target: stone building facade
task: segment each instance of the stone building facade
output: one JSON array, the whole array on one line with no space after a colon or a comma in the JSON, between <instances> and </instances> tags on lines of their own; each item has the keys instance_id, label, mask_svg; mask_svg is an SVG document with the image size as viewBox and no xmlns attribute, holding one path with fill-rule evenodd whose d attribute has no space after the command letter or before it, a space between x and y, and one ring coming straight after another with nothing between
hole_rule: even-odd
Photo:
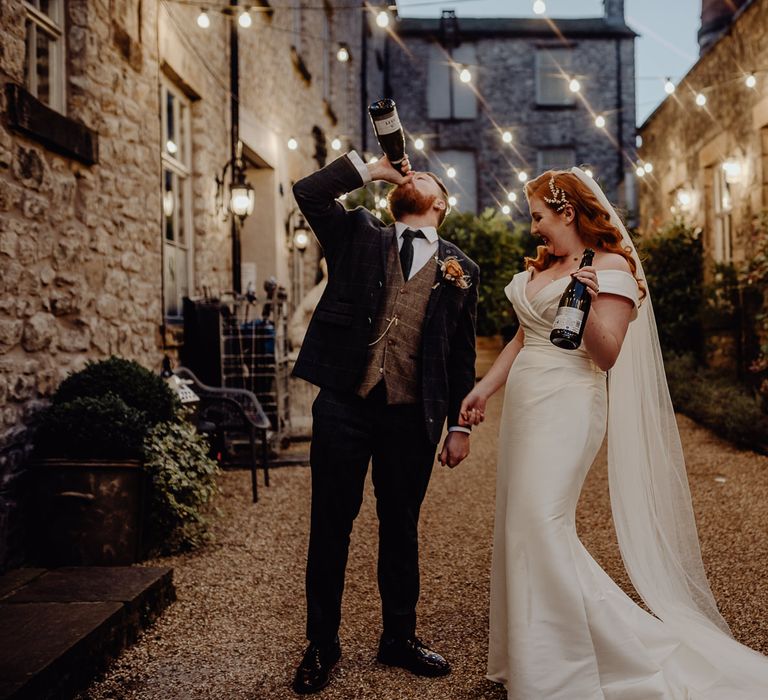
<instances>
[{"instance_id":1,"label":"stone building facade","mask_svg":"<svg viewBox=\"0 0 768 700\"><path fill-rule=\"evenodd\" d=\"M716 265L741 265L750 255L750 235L754 218L762 211L768 210L768 0L754 0L730 5L729 22L723 22L723 9L710 6L727 4L712 0L704 0L701 16L706 27L713 27L713 17L718 20L716 37L711 31L699 32L702 49L700 58L669 97L655 110L640 128L642 143L639 154L643 161L652 164L653 172L645 177L639 190L641 233L652 233L679 217L701 231L705 262L705 278L711 281ZM736 350L734 338L711 332L709 336L709 359L716 364L733 364Z\"/></svg>"},{"instance_id":2,"label":"stone building facade","mask_svg":"<svg viewBox=\"0 0 768 700\"><path fill-rule=\"evenodd\" d=\"M445 11L441 19L402 19L397 27L404 46L391 42L386 54L385 77L412 140L409 149L416 167L430 167L444 177L451 166L457 173L454 179L446 178L461 210L481 211L486 207L511 206L513 216L527 216L519 173L531 178L545 169L584 165L590 168L613 200L626 209L634 209L635 86L634 33L625 23L623 0L607 0L604 17L577 19L462 18ZM419 137L425 144L421 157L412 143ZM574 93L570 88L572 79L579 82L580 90ZM469 83L462 82L462 70L468 70ZM518 201L510 203L508 192L514 192ZM605 120L602 127L595 126L598 115Z\"/></svg>"},{"instance_id":3,"label":"stone building facade","mask_svg":"<svg viewBox=\"0 0 768 700\"><path fill-rule=\"evenodd\" d=\"M179 302L184 295L219 294L232 288L230 222L217 202L215 180L230 156L230 27L237 15L209 11L209 27L198 26L199 6L155 0L0 0L0 377L0 568L19 559L23 510L16 497L30 449L30 425L62 378L88 361L117 354L158 370L164 354L173 354L183 341ZM375 51L376 37L371 12L330 0L323 5L261 1L253 3L251 27L238 29L240 57L239 133L257 206L242 228L243 285L255 273L256 290L271 275L297 295L314 284L319 253L314 243L301 255L291 248L291 234L296 218L290 184L334 155L329 143L338 134L346 147L361 143L360 105L368 98L363 83L362 36ZM337 61L339 43L346 44L351 61ZM295 151L286 144L295 138Z\"/></svg>"}]
</instances>

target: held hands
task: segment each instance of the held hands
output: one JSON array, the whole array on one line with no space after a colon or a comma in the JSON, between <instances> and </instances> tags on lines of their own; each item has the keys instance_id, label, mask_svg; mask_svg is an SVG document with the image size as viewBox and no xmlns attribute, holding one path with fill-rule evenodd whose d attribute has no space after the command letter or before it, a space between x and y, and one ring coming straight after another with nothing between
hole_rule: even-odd
<instances>
[{"instance_id":1,"label":"held hands","mask_svg":"<svg viewBox=\"0 0 768 700\"><path fill-rule=\"evenodd\" d=\"M599 291L599 287L597 277L597 269L593 266L586 266L572 273L570 275L586 285L592 302L596 301Z\"/></svg>"},{"instance_id":2,"label":"held hands","mask_svg":"<svg viewBox=\"0 0 768 700\"><path fill-rule=\"evenodd\" d=\"M382 180L397 185L405 184L411 181L413 177L409 160L407 154L403 162L403 169L407 175L401 175L399 171L392 165L386 155L382 155L375 163L368 163L369 172L372 180Z\"/></svg>"},{"instance_id":3,"label":"held hands","mask_svg":"<svg viewBox=\"0 0 768 700\"><path fill-rule=\"evenodd\" d=\"M469 440L470 436L466 433L459 431L453 431L448 433L438 458L441 465L454 468L469 455Z\"/></svg>"},{"instance_id":4,"label":"held hands","mask_svg":"<svg viewBox=\"0 0 768 700\"><path fill-rule=\"evenodd\" d=\"M481 394L476 387L465 397L461 405L459 415L459 425L464 426L471 426L478 425L485 420L485 409L488 398Z\"/></svg>"}]
</instances>

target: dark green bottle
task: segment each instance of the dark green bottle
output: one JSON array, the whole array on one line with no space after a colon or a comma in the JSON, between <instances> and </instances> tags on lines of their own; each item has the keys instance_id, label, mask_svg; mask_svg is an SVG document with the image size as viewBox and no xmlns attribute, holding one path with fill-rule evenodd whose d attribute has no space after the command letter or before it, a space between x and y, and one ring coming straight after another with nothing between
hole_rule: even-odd
<instances>
[{"instance_id":1,"label":"dark green bottle","mask_svg":"<svg viewBox=\"0 0 768 700\"><path fill-rule=\"evenodd\" d=\"M550 337L551 342L559 348L570 350L574 350L580 347L591 304L591 298L587 285L583 283L574 277L561 297ZM579 268L592 265L595 252L591 249L585 249Z\"/></svg>"}]
</instances>

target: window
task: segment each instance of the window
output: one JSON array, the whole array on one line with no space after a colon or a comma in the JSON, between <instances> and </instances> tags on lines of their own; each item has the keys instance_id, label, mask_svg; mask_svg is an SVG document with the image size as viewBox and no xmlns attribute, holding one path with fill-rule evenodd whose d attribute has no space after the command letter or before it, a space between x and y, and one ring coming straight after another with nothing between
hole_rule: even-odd
<instances>
[{"instance_id":1,"label":"window","mask_svg":"<svg viewBox=\"0 0 768 700\"><path fill-rule=\"evenodd\" d=\"M714 178L713 189L714 223L713 257L716 262L729 263L732 258L732 219L731 215L732 201L730 186L726 179L726 172L722 167L716 166L712 169Z\"/></svg>"},{"instance_id":2,"label":"window","mask_svg":"<svg viewBox=\"0 0 768 700\"><path fill-rule=\"evenodd\" d=\"M63 0L33 0L24 4L26 13L25 26L25 62L24 69L26 89L39 100L60 113L65 113L64 39L63 34L64 23Z\"/></svg>"},{"instance_id":3,"label":"window","mask_svg":"<svg viewBox=\"0 0 768 700\"><path fill-rule=\"evenodd\" d=\"M460 82L458 66L466 66L474 74L472 79L476 80L477 56L475 44L464 44L450 51L435 42L430 47L427 93L428 107L428 115L430 119L475 119L477 115L477 99L471 84Z\"/></svg>"},{"instance_id":4,"label":"window","mask_svg":"<svg viewBox=\"0 0 768 700\"><path fill-rule=\"evenodd\" d=\"M571 68L571 51L567 49L539 49L536 54L536 100L538 105L553 106L559 106L572 105L574 101L573 95L569 87L569 79Z\"/></svg>"},{"instance_id":5,"label":"window","mask_svg":"<svg viewBox=\"0 0 768 700\"><path fill-rule=\"evenodd\" d=\"M571 149L553 148L539 150L537 156L537 162L538 172L543 172L547 170L561 170L570 168L575 165L575 152Z\"/></svg>"},{"instance_id":6,"label":"window","mask_svg":"<svg viewBox=\"0 0 768 700\"><path fill-rule=\"evenodd\" d=\"M179 319L182 315L182 298L190 293L192 274L192 241L191 162L190 102L178 89L165 80L162 87L162 122L163 136L162 143L163 191L162 195L163 219L163 260L164 307L166 317Z\"/></svg>"},{"instance_id":7,"label":"window","mask_svg":"<svg viewBox=\"0 0 768 700\"><path fill-rule=\"evenodd\" d=\"M456 209L463 212L477 212L477 182L475 153L471 151L451 150L438 150L432 152L430 156L430 167L444 182L450 194L456 198ZM449 177L447 172L450 167L455 169L455 178Z\"/></svg>"}]
</instances>

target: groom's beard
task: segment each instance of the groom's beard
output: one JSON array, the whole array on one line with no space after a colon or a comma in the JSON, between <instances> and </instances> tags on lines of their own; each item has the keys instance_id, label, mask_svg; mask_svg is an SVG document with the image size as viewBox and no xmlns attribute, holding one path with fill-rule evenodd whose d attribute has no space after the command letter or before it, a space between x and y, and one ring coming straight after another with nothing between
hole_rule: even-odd
<instances>
[{"instance_id":1,"label":"groom's beard","mask_svg":"<svg viewBox=\"0 0 768 700\"><path fill-rule=\"evenodd\" d=\"M396 221L401 220L402 216L407 214L414 215L422 215L427 213L432 207L436 198L436 195L425 195L421 193L412 185L405 186L396 186L389 194L389 206L391 214Z\"/></svg>"}]
</instances>

